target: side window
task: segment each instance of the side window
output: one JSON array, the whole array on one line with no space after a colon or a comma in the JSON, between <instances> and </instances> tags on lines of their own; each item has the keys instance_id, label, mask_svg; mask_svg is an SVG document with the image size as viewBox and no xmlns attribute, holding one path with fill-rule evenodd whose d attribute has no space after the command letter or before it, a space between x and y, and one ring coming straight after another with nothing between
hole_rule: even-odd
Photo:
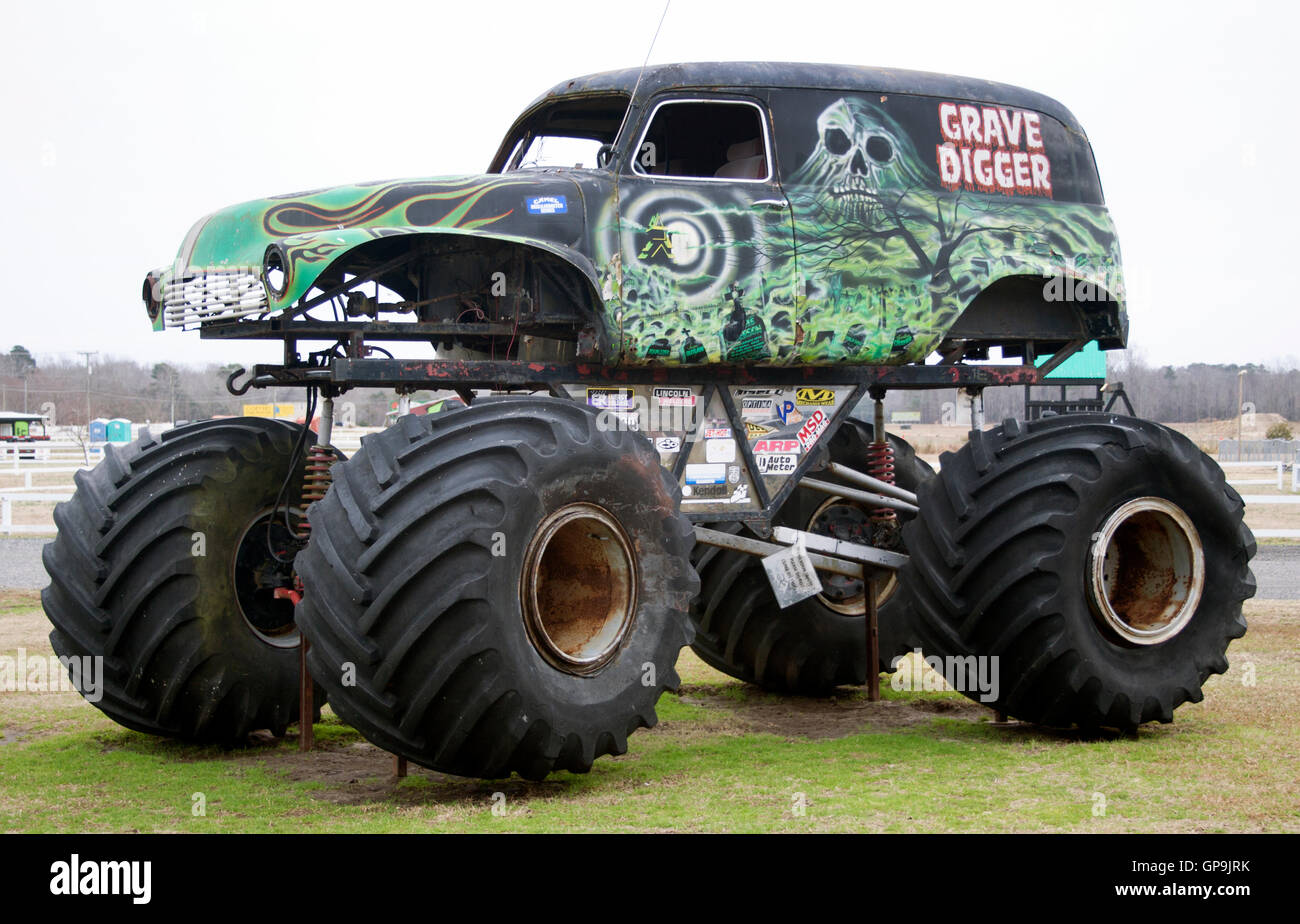
<instances>
[{"instance_id":1,"label":"side window","mask_svg":"<svg viewBox=\"0 0 1300 924\"><path fill-rule=\"evenodd\" d=\"M633 156L632 169L637 174L688 178L763 181L771 179L771 155L763 112L757 104L745 101L670 100L657 106Z\"/></svg>"}]
</instances>

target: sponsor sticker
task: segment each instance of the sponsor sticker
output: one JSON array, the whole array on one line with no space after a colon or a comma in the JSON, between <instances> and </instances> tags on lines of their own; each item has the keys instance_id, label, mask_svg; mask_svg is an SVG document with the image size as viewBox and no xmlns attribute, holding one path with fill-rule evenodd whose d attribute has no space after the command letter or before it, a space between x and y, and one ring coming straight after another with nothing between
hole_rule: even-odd
<instances>
[{"instance_id":1,"label":"sponsor sticker","mask_svg":"<svg viewBox=\"0 0 1300 924\"><path fill-rule=\"evenodd\" d=\"M787 424L800 423L803 419L803 415L798 411L794 401L786 400L776 404L777 413L783 424Z\"/></svg>"},{"instance_id":2,"label":"sponsor sticker","mask_svg":"<svg viewBox=\"0 0 1300 924\"><path fill-rule=\"evenodd\" d=\"M728 482L732 484L737 484L740 480L740 465L730 465L728 468Z\"/></svg>"},{"instance_id":3,"label":"sponsor sticker","mask_svg":"<svg viewBox=\"0 0 1300 924\"><path fill-rule=\"evenodd\" d=\"M633 407L633 389L624 387L590 387L586 389L587 399L587 404L592 407L607 409L624 409Z\"/></svg>"},{"instance_id":4,"label":"sponsor sticker","mask_svg":"<svg viewBox=\"0 0 1300 924\"><path fill-rule=\"evenodd\" d=\"M744 419L766 420L775 416L773 400L764 398L743 398L741 402L741 414Z\"/></svg>"},{"instance_id":5,"label":"sponsor sticker","mask_svg":"<svg viewBox=\"0 0 1300 924\"><path fill-rule=\"evenodd\" d=\"M748 484L741 483L736 486L730 498L730 503L747 503L749 498L748 491Z\"/></svg>"},{"instance_id":6,"label":"sponsor sticker","mask_svg":"<svg viewBox=\"0 0 1300 924\"><path fill-rule=\"evenodd\" d=\"M810 449L816 442L829 423L829 418L820 410L814 410L798 432L798 441L805 451Z\"/></svg>"},{"instance_id":7,"label":"sponsor sticker","mask_svg":"<svg viewBox=\"0 0 1300 924\"><path fill-rule=\"evenodd\" d=\"M758 473L762 475L786 475L793 474L798 464L798 455L791 453L765 453L755 455L755 460Z\"/></svg>"},{"instance_id":8,"label":"sponsor sticker","mask_svg":"<svg viewBox=\"0 0 1300 924\"><path fill-rule=\"evenodd\" d=\"M685 483L693 486L708 485L721 485L726 483L726 464L710 464L692 463L686 465L685 474Z\"/></svg>"},{"instance_id":9,"label":"sponsor sticker","mask_svg":"<svg viewBox=\"0 0 1300 924\"><path fill-rule=\"evenodd\" d=\"M706 453L706 462L711 463L730 463L735 461L736 455L736 442L732 439L706 439L705 443Z\"/></svg>"},{"instance_id":10,"label":"sponsor sticker","mask_svg":"<svg viewBox=\"0 0 1300 924\"><path fill-rule=\"evenodd\" d=\"M795 403L800 406L830 406L835 404L835 394L833 389L827 388L801 387L796 389Z\"/></svg>"},{"instance_id":11,"label":"sponsor sticker","mask_svg":"<svg viewBox=\"0 0 1300 924\"><path fill-rule=\"evenodd\" d=\"M637 411L603 410L599 416L604 419L604 424L618 430L640 431L640 418Z\"/></svg>"},{"instance_id":12,"label":"sponsor sticker","mask_svg":"<svg viewBox=\"0 0 1300 924\"><path fill-rule=\"evenodd\" d=\"M723 439L730 440L732 437L732 432L730 428L718 427L705 428L703 435L704 439L708 440Z\"/></svg>"},{"instance_id":13,"label":"sponsor sticker","mask_svg":"<svg viewBox=\"0 0 1300 924\"><path fill-rule=\"evenodd\" d=\"M749 421L745 421L746 434L748 439L752 440L773 432L773 428L765 426Z\"/></svg>"},{"instance_id":14,"label":"sponsor sticker","mask_svg":"<svg viewBox=\"0 0 1300 924\"><path fill-rule=\"evenodd\" d=\"M659 406L694 407L696 403L696 395L688 388L656 387L652 393Z\"/></svg>"},{"instance_id":15,"label":"sponsor sticker","mask_svg":"<svg viewBox=\"0 0 1300 924\"><path fill-rule=\"evenodd\" d=\"M801 448L799 442L794 439L761 439L754 444L753 450L756 454L773 453L786 453L797 454Z\"/></svg>"},{"instance_id":16,"label":"sponsor sticker","mask_svg":"<svg viewBox=\"0 0 1300 924\"><path fill-rule=\"evenodd\" d=\"M679 452L681 448L681 439L677 437L662 437L655 440L655 447L658 452L662 454L666 454Z\"/></svg>"},{"instance_id":17,"label":"sponsor sticker","mask_svg":"<svg viewBox=\"0 0 1300 924\"><path fill-rule=\"evenodd\" d=\"M528 213L534 215L540 215L563 214L567 213L567 201L565 195L554 195L552 196L535 196L526 198L526 205Z\"/></svg>"},{"instance_id":18,"label":"sponsor sticker","mask_svg":"<svg viewBox=\"0 0 1300 924\"><path fill-rule=\"evenodd\" d=\"M785 391L781 388L738 387L737 387L733 389L733 395L740 398L749 397L762 397L773 398L780 397Z\"/></svg>"}]
</instances>

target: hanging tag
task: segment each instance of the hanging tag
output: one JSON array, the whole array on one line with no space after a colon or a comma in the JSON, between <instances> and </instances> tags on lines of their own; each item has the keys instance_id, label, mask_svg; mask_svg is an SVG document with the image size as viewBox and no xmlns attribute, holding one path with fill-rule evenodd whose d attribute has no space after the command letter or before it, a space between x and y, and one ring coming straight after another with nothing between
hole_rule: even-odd
<instances>
[{"instance_id":1,"label":"hanging tag","mask_svg":"<svg viewBox=\"0 0 1300 924\"><path fill-rule=\"evenodd\" d=\"M780 608L785 608L822 592L822 585L809 557L804 541L800 537L793 546L763 558L762 562Z\"/></svg>"}]
</instances>

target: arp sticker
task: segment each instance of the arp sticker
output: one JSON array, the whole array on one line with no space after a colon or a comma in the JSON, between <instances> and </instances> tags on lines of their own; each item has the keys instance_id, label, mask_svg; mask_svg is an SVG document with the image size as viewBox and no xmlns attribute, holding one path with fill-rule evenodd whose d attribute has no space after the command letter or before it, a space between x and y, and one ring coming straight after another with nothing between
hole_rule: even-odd
<instances>
[{"instance_id":1,"label":"arp sticker","mask_svg":"<svg viewBox=\"0 0 1300 924\"><path fill-rule=\"evenodd\" d=\"M553 196L535 196L526 198L526 205L528 213L533 215L567 214L567 198L563 195L555 195Z\"/></svg>"},{"instance_id":2,"label":"arp sticker","mask_svg":"<svg viewBox=\"0 0 1300 924\"><path fill-rule=\"evenodd\" d=\"M736 455L736 444L733 439L728 438L724 439L705 439L706 459L707 463L730 463L735 461Z\"/></svg>"},{"instance_id":3,"label":"arp sticker","mask_svg":"<svg viewBox=\"0 0 1300 924\"><path fill-rule=\"evenodd\" d=\"M743 419L765 420L772 419L775 415L773 401L768 398L742 398L741 403L741 415Z\"/></svg>"},{"instance_id":4,"label":"arp sticker","mask_svg":"<svg viewBox=\"0 0 1300 924\"><path fill-rule=\"evenodd\" d=\"M776 409L779 417L783 424L791 424L803 421L803 415L798 411L794 401L786 400L781 402L776 402Z\"/></svg>"},{"instance_id":5,"label":"arp sticker","mask_svg":"<svg viewBox=\"0 0 1300 924\"><path fill-rule=\"evenodd\" d=\"M696 396L690 388L657 387L653 389L652 394L659 406L694 407L696 403Z\"/></svg>"},{"instance_id":6,"label":"arp sticker","mask_svg":"<svg viewBox=\"0 0 1300 924\"><path fill-rule=\"evenodd\" d=\"M814 410L798 432L798 440L804 450L810 449L816 442L829 423L829 418L820 410Z\"/></svg>"},{"instance_id":7,"label":"arp sticker","mask_svg":"<svg viewBox=\"0 0 1300 924\"><path fill-rule=\"evenodd\" d=\"M721 485L726 483L726 464L709 464L693 463L687 465L685 469L685 481L687 485L697 486L704 485Z\"/></svg>"},{"instance_id":8,"label":"arp sticker","mask_svg":"<svg viewBox=\"0 0 1300 924\"><path fill-rule=\"evenodd\" d=\"M773 428L765 426L749 421L745 421L746 434L748 439L752 440L773 432Z\"/></svg>"},{"instance_id":9,"label":"arp sticker","mask_svg":"<svg viewBox=\"0 0 1300 924\"><path fill-rule=\"evenodd\" d=\"M793 439L761 439L754 444L753 449L754 454L797 454L801 448L800 443Z\"/></svg>"},{"instance_id":10,"label":"arp sticker","mask_svg":"<svg viewBox=\"0 0 1300 924\"><path fill-rule=\"evenodd\" d=\"M681 439L677 437L662 437L655 440L655 447L658 452L662 454L667 454L679 452L681 448Z\"/></svg>"},{"instance_id":11,"label":"arp sticker","mask_svg":"<svg viewBox=\"0 0 1300 924\"><path fill-rule=\"evenodd\" d=\"M633 389L624 387L588 387L586 391L588 406L606 409L625 409L633 407Z\"/></svg>"},{"instance_id":12,"label":"arp sticker","mask_svg":"<svg viewBox=\"0 0 1300 924\"><path fill-rule=\"evenodd\" d=\"M835 402L835 392L829 388L801 387L796 389L795 401L798 406L832 406Z\"/></svg>"},{"instance_id":13,"label":"arp sticker","mask_svg":"<svg viewBox=\"0 0 1300 924\"><path fill-rule=\"evenodd\" d=\"M755 462L758 473L762 475L788 475L793 474L798 464L798 455L791 453L764 453L755 455Z\"/></svg>"}]
</instances>

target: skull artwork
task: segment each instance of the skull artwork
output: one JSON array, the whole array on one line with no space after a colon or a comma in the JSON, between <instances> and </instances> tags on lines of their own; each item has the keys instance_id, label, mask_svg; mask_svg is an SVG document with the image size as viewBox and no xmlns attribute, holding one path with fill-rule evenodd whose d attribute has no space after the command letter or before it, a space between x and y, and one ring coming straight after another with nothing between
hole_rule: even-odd
<instances>
[{"instance_id":1,"label":"skull artwork","mask_svg":"<svg viewBox=\"0 0 1300 924\"><path fill-rule=\"evenodd\" d=\"M902 133L883 112L855 97L840 98L824 110L817 119L818 143L813 152L792 178L793 184L804 185L834 219L869 223L884 194L922 186L925 181L917 169L910 147Z\"/></svg>"}]
</instances>

